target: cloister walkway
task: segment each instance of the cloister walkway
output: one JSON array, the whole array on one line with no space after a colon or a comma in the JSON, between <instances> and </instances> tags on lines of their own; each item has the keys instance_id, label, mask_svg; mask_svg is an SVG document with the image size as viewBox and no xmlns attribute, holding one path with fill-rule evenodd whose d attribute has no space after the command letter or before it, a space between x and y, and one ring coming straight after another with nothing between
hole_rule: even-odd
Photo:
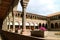
<instances>
[{"instance_id":1,"label":"cloister walkway","mask_svg":"<svg viewBox=\"0 0 60 40\"><path fill-rule=\"evenodd\" d=\"M11 6L12 7L14 7L18 4L15 3L18 3L18 0L1 0L0 9L0 30L2 28L2 24L4 20L9 13L11 11L12 11L13 8L11 10Z\"/></svg>"},{"instance_id":2,"label":"cloister walkway","mask_svg":"<svg viewBox=\"0 0 60 40\"><path fill-rule=\"evenodd\" d=\"M4 20L9 13L11 11L13 10L9 8L16 6L17 4L14 3L18 3L18 0L2 0L1 4L0 5L0 29L2 29L2 25ZM0 36L0 40L3 40L1 38L1 34ZM9 12L9 10L10 10L10 11ZM60 39L59 38L59 40L60 40Z\"/></svg>"}]
</instances>

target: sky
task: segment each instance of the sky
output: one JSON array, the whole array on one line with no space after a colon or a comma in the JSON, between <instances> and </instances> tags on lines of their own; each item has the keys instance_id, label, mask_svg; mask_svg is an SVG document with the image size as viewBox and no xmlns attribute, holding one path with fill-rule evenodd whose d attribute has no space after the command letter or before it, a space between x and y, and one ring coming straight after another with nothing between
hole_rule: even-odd
<instances>
[{"instance_id":1,"label":"sky","mask_svg":"<svg viewBox=\"0 0 60 40\"><path fill-rule=\"evenodd\" d=\"M34 13L35 14L47 16L49 14L55 13L56 12L60 12L60 7L59 9L60 5L60 0L29 0L29 2L26 9L26 12ZM18 11L22 11L22 8L19 2L17 8Z\"/></svg>"}]
</instances>

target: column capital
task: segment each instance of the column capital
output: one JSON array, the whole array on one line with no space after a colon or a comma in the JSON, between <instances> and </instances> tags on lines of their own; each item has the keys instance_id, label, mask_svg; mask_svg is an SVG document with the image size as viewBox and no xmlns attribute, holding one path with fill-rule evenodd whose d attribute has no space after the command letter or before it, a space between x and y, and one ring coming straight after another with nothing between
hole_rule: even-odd
<instances>
[{"instance_id":1,"label":"column capital","mask_svg":"<svg viewBox=\"0 0 60 40\"><path fill-rule=\"evenodd\" d=\"M30 0L22 0L20 1L22 8L26 8L29 1Z\"/></svg>"}]
</instances>

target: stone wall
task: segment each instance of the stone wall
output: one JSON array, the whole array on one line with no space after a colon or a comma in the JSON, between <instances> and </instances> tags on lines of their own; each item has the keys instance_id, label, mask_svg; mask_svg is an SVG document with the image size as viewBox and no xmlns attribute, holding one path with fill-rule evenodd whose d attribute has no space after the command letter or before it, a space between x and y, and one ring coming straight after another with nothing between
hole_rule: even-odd
<instances>
[{"instance_id":1,"label":"stone wall","mask_svg":"<svg viewBox=\"0 0 60 40\"><path fill-rule=\"evenodd\" d=\"M0 30L1 35L3 40L44 40L42 39L34 38L34 37L21 35L9 32Z\"/></svg>"}]
</instances>

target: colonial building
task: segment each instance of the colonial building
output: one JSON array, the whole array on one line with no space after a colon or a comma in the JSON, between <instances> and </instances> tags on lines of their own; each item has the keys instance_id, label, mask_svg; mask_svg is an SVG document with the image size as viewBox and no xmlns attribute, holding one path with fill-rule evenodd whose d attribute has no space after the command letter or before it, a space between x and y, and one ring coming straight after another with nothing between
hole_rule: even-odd
<instances>
[{"instance_id":1,"label":"colonial building","mask_svg":"<svg viewBox=\"0 0 60 40\"><path fill-rule=\"evenodd\" d=\"M0 29L2 29L2 30L16 29L16 28L21 28L22 27L22 16L24 15L21 12L17 11L17 4L18 4L18 0L16 0L14 1L14 4L11 4L11 5L8 3L11 2L12 0L9 1L9 0L6 2L6 1L2 1L3 2L1 6L1 10L0 10L1 12L0 13L1 13L0 17L1 16L1 19L2 19L1 21L2 21L1 24L2 27ZM60 12L55 13L47 16L41 16L41 15L37 15L37 14L29 13L27 12L27 14L26 14L26 23L25 24L26 25L26 29L31 29L32 30L32 29L38 29L40 26L42 26L48 29L52 30L53 29L56 30L57 29L57 30L60 29L59 25L60 26L59 24L60 24ZM27 5L27 2L24 3L24 7ZM7 5L10 5L9 7ZM2 20L4 19L4 22ZM4 13L2 14L2 13ZM4 17L2 18L2 17ZM5 18L7 18L5 19ZM2 24L4 24L2 25ZM8 10L7 10L8 9ZM26 9L25 10L26 10ZM6 11L7 10L7 11ZM7 13L6 12L7 12ZM6 13L6 14L5 13ZM9 14L9 15L8 15ZM3 22L3 23L2 22ZM8 26L7 26L8 25Z\"/></svg>"},{"instance_id":2,"label":"colonial building","mask_svg":"<svg viewBox=\"0 0 60 40\"><path fill-rule=\"evenodd\" d=\"M36 29L40 29L38 28L42 26L46 28L47 28L47 17L46 16L36 15L38 14L28 13L27 11L26 18L26 22L25 26L26 24L26 29L32 29L30 30ZM15 20L14 18L15 22L15 28L22 28L22 15L23 15L21 11L14 11L13 14L14 12ZM11 13L7 19L7 23L8 27L9 30L9 26L10 24L10 29L13 29L13 17L10 15L12 15ZM9 22L10 22L10 23L9 24Z\"/></svg>"},{"instance_id":3,"label":"colonial building","mask_svg":"<svg viewBox=\"0 0 60 40\"><path fill-rule=\"evenodd\" d=\"M47 15L49 16L44 16L31 13L28 13L27 11L26 17L26 21L25 26L26 24L26 29L34 30L35 29L40 29L38 28L42 26L49 30L60 30L60 14L59 16L60 12L58 12L53 14ZM15 23L14 21L15 29L16 30L17 29L21 29L22 27L22 17L23 15L21 11L13 11L15 18L14 17ZM7 30L12 29L13 29L13 16L11 12L7 18L7 26L8 24ZM4 30L4 27L3 28Z\"/></svg>"},{"instance_id":4,"label":"colonial building","mask_svg":"<svg viewBox=\"0 0 60 40\"><path fill-rule=\"evenodd\" d=\"M50 20L50 26L51 30L60 30L60 12L55 12L57 13L49 14L48 16Z\"/></svg>"}]
</instances>

